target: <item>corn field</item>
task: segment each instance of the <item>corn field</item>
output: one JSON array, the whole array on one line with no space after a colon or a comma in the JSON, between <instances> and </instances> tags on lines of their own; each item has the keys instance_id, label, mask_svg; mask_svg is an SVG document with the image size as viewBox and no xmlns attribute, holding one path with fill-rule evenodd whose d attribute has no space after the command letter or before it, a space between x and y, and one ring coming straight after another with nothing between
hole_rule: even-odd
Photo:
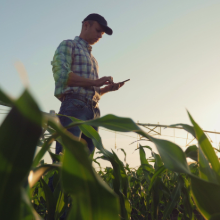
<instances>
[{"instance_id":1,"label":"corn field","mask_svg":"<svg viewBox=\"0 0 220 220\"><path fill-rule=\"evenodd\" d=\"M176 144L169 141L155 138L146 133L130 119L109 115L94 120L84 121L69 117L73 121L66 128L62 127L55 117L43 114L40 110L36 102L27 90L16 100L12 99L0 89L0 101L12 107L0 127L0 219L17 220L61 220L65 219L70 220L141 220L150 219L154 220L179 219L199 219L220 220L220 163L215 151L205 134L189 113L188 114L192 125L180 124L173 125L183 128L197 139L198 145L190 146L184 151ZM131 168L120 160L115 152L106 150L102 144L101 138L92 126L97 126L120 132L133 132L146 138L155 144L159 154L153 152L149 146L138 146L141 164L138 169ZM99 153L99 157L95 158L89 153L85 142L75 137L65 130L73 126L78 126L85 135L91 138ZM51 144L56 140L61 143L64 149L63 155L56 155L50 152ZM112 166L95 170L92 165L93 161L98 164L100 159L109 161ZM44 164L42 159L47 151L53 160L53 164ZM145 151L151 151L152 158L146 158ZM36 149L40 145L40 150L36 155ZM45 132L50 134L44 139ZM193 162L187 163L189 157Z\"/></svg>"}]
</instances>

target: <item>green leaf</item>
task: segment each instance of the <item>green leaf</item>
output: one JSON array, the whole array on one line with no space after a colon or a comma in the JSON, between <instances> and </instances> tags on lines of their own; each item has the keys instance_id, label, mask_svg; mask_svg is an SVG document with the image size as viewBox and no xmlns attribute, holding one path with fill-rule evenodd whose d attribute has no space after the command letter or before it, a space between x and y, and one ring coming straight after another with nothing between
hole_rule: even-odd
<instances>
[{"instance_id":1,"label":"green leaf","mask_svg":"<svg viewBox=\"0 0 220 220\"><path fill-rule=\"evenodd\" d=\"M115 191L118 195L120 200L121 212L121 217L125 219L130 219L131 211L130 203L129 203L127 198L128 186L128 178L125 171L123 164L116 155L113 150L114 161L110 160L114 169L115 178L114 183L114 189ZM123 195L121 192L122 189Z\"/></svg>"},{"instance_id":2,"label":"green leaf","mask_svg":"<svg viewBox=\"0 0 220 220\"><path fill-rule=\"evenodd\" d=\"M23 214L22 216L22 220L24 219L37 220L43 220L40 215L36 212L31 203L25 190L23 188L21 189L22 199L23 205L22 210ZM26 215L24 214L25 212L26 214Z\"/></svg>"},{"instance_id":3,"label":"green leaf","mask_svg":"<svg viewBox=\"0 0 220 220\"><path fill-rule=\"evenodd\" d=\"M49 150L48 152L52 160L59 162L61 161L61 156L53 153Z\"/></svg>"},{"instance_id":4,"label":"green leaf","mask_svg":"<svg viewBox=\"0 0 220 220\"><path fill-rule=\"evenodd\" d=\"M199 150L199 174L200 178L201 178L208 181L218 184L218 182L216 174L211 168L201 149L200 147Z\"/></svg>"},{"instance_id":5,"label":"green leaf","mask_svg":"<svg viewBox=\"0 0 220 220\"><path fill-rule=\"evenodd\" d=\"M24 182L27 178L32 162L35 152L37 143L42 131L40 124L41 124L42 120L41 114L38 107L27 91L25 91L19 99L13 103L13 107L3 122L0 128L0 180L0 204L1 204L0 208L1 218L9 220L20 219L20 215L21 191L21 187ZM30 119L28 111L32 111L32 117L36 117L38 121ZM5 98L7 96L0 90L0 100ZM26 110L22 112L20 110L23 108L19 105L22 105L25 104ZM13 211L11 210L13 206Z\"/></svg>"},{"instance_id":6,"label":"green leaf","mask_svg":"<svg viewBox=\"0 0 220 220\"><path fill-rule=\"evenodd\" d=\"M60 165L56 164L47 164L40 166L36 168L30 172L29 185L31 189L38 181L42 176L43 175L46 173L51 170L60 168Z\"/></svg>"},{"instance_id":7,"label":"green leaf","mask_svg":"<svg viewBox=\"0 0 220 220\"><path fill-rule=\"evenodd\" d=\"M68 198L69 196L63 192L63 186L62 188L60 179L61 180L60 176L56 171L54 174L53 181L54 193L53 191L54 199L56 204L55 215L55 220L59 220L62 215L63 215L66 210L67 212L68 206L67 208L69 201L68 203Z\"/></svg>"},{"instance_id":8,"label":"green leaf","mask_svg":"<svg viewBox=\"0 0 220 220\"><path fill-rule=\"evenodd\" d=\"M45 141L37 155L35 156L34 161L32 165L32 167L36 167L39 163L40 161L48 150L50 149L50 147L53 142L58 136L58 134L56 133L54 134Z\"/></svg>"},{"instance_id":9,"label":"green leaf","mask_svg":"<svg viewBox=\"0 0 220 220\"><path fill-rule=\"evenodd\" d=\"M88 137L92 139L93 143L97 149L107 157L112 159L114 158L112 153L105 149L104 148L102 144L101 138L96 130L92 127L86 124L89 121L85 122L83 121L75 118L73 117L63 115L61 115L69 118L74 122L67 126L68 127L72 127L70 126L78 124L79 127L82 132ZM96 119L92 121L95 121L99 119ZM96 122L94 124L96 127Z\"/></svg>"},{"instance_id":10,"label":"green leaf","mask_svg":"<svg viewBox=\"0 0 220 220\"><path fill-rule=\"evenodd\" d=\"M162 165L163 167L163 163L160 156L157 154L153 152L152 151L152 155L155 159L155 164L154 164L156 172Z\"/></svg>"},{"instance_id":11,"label":"green leaf","mask_svg":"<svg viewBox=\"0 0 220 220\"><path fill-rule=\"evenodd\" d=\"M96 119L88 121L86 121L87 126L88 125L95 126L102 126L106 128L111 130L123 132L134 131L139 130L139 127L129 118L118 117L110 114L103 117ZM76 125L77 125L85 122L73 122L67 127L70 127L75 124Z\"/></svg>"},{"instance_id":12,"label":"green leaf","mask_svg":"<svg viewBox=\"0 0 220 220\"><path fill-rule=\"evenodd\" d=\"M208 216L209 217L215 213L217 213L217 206L213 208L209 207L209 204L212 204L211 200L216 200L215 204L220 204L217 198L219 198L218 191L219 185L207 182L201 179L197 178L190 172L186 159L186 155L179 146L173 143L168 141L155 138L146 133L137 127L137 125L131 120L129 121L110 115L109 116L105 116L105 120L102 120L102 118L89 121L85 122L73 122L70 126L83 125L102 126L109 129L124 131L133 131L149 139L154 142L158 150L165 167L175 172L185 173L189 175L192 180L192 183L197 181L199 184L192 184L192 190L194 198L196 202L197 207L199 207L204 216ZM219 162L215 159L211 163L211 158L212 153L207 156L208 152L204 151L205 145L202 148L203 152L208 159L215 171L217 171ZM108 157L111 158L112 156L109 152L102 149L102 152L109 154ZM206 185L206 192L205 189L204 184L212 184L209 190L207 187ZM214 197L213 198L214 194L208 190L216 191L218 196ZM196 136L199 137L198 132L195 125ZM200 146L203 141L200 136L199 140ZM99 149L100 145L98 140L97 145ZM205 202L208 201L208 204ZM109 119L113 119L112 121Z\"/></svg>"},{"instance_id":13,"label":"green leaf","mask_svg":"<svg viewBox=\"0 0 220 220\"><path fill-rule=\"evenodd\" d=\"M141 146L142 148L146 148L150 150L151 152L152 150L153 149L149 146ZM134 151L139 150L139 147L134 150Z\"/></svg>"},{"instance_id":14,"label":"green leaf","mask_svg":"<svg viewBox=\"0 0 220 220\"><path fill-rule=\"evenodd\" d=\"M54 216L56 207L56 205L53 194L51 190L44 180L41 177L40 182L42 184L42 188L43 188L46 200L47 209L48 213L48 220L54 220Z\"/></svg>"},{"instance_id":15,"label":"green leaf","mask_svg":"<svg viewBox=\"0 0 220 220\"><path fill-rule=\"evenodd\" d=\"M195 127L185 124L180 124L182 123L178 124L174 124L169 126L172 127L180 127L189 132L192 136L196 138L196 134L194 128Z\"/></svg>"},{"instance_id":16,"label":"green leaf","mask_svg":"<svg viewBox=\"0 0 220 220\"><path fill-rule=\"evenodd\" d=\"M95 163L98 164L100 170L101 170L101 166L100 163L96 160L100 158L101 157L99 157L95 159L93 159L94 164Z\"/></svg>"},{"instance_id":17,"label":"green leaf","mask_svg":"<svg viewBox=\"0 0 220 220\"><path fill-rule=\"evenodd\" d=\"M31 121L35 123L40 126L42 126L42 113L40 112L36 102L34 100L30 94L27 90L25 90L22 95L15 103L16 108L26 117Z\"/></svg>"},{"instance_id":18,"label":"green leaf","mask_svg":"<svg viewBox=\"0 0 220 220\"><path fill-rule=\"evenodd\" d=\"M73 201L73 205L70 210L68 217L68 219L86 219L93 219L97 220L102 219L119 219L119 205L117 197L109 187L95 172L91 165L91 161L88 156L89 153L87 148L83 141L78 141L78 139L68 132L57 123L53 120L51 118L48 122L49 125L58 132L61 137L63 146L65 150L64 152L63 163L61 171L62 183L63 187L66 192L71 194Z\"/></svg>"},{"instance_id":19,"label":"green leaf","mask_svg":"<svg viewBox=\"0 0 220 220\"><path fill-rule=\"evenodd\" d=\"M123 167L123 163L119 160L117 156L114 152L112 153L107 150L103 147L101 139L98 133L93 127L89 126L86 124L80 124L79 127L84 134L88 137L92 139L93 143L104 155L103 159L110 161L114 169L114 176L113 185L115 193L117 193L119 197L121 210L121 217L127 219L129 219L131 210L130 211L130 206L126 205L127 203L126 204L127 197L126 199L127 194L128 182L127 178L126 173ZM78 119L71 117L67 116L69 118L76 123L83 122ZM121 186L123 191L124 195L123 195L120 190Z\"/></svg>"},{"instance_id":20,"label":"green leaf","mask_svg":"<svg viewBox=\"0 0 220 220\"><path fill-rule=\"evenodd\" d=\"M182 188L182 192L181 196L182 194L182 199L185 212L185 214L188 214L189 218L192 219L193 211L191 203L190 192L184 187Z\"/></svg>"},{"instance_id":21,"label":"green leaf","mask_svg":"<svg viewBox=\"0 0 220 220\"><path fill-rule=\"evenodd\" d=\"M152 209L151 213L152 219L158 219L159 206L160 198L160 192L159 188L160 190L161 179L158 178L157 177L153 186L152 193Z\"/></svg>"},{"instance_id":22,"label":"green leaf","mask_svg":"<svg viewBox=\"0 0 220 220\"><path fill-rule=\"evenodd\" d=\"M179 172L190 173L189 167L188 167L185 155L181 148L177 145L171 142L164 140L154 138L140 129L131 119L117 117L113 115L108 115L101 118L88 121L84 122L79 120L75 120L77 121L72 123L67 127L70 127L74 125L78 125L83 124L94 126L101 126L113 130L126 132L133 131L149 139L156 144L158 150L160 154L161 158L164 163L165 166L170 169L174 171ZM97 143L97 148L103 152L103 151L100 147L99 143ZM86 133L82 132L86 135ZM79 128L82 129L82 127ZM108 156L111 157L111 155ZM106 153L107 155L107 150Z\"/></svg>"},{"instance_id":23,"label":"green leaf","mask_svg":"<svg viewBox=\"0 0 220 220\"><path fill-rule=\"evenodd\" d=\"M194 120L190 114L188 112L191 121L194 127L195 133L196 131L196 136L198 140L200 146L204 154L207 158L208 160L211 164L213 169L216 173L216 174L220 175L220 164L217 156L211 144L203 131L199 126Z\"/></svg>"},{"instance_id":24,"label":"green leaf","mask_svg":"<svg viewBox=\"0 0 220 220\"><path fill-rule=\"evenodd\" d=\"M219 220L220 218L220 213L218 213L213 215L212 215L210 219L208 220Z\"/></svg>"},{"instance_id":25,"label":"green leaf","mask_svg":"<svg viewBox=\"0 0 220 220\"><path fill-rule=\"evenodd\" d=\"M191 174L187 163L185 155L181 148L177 145L176 144L166 140L158 139L152 137L146 134L142 133L142 135L144 135L150 139L156 146L163 162L165 167L173 171L178 172L186 173Z\"/></svg>"},{"instance_id":26,"label":"green leaf","mask_svg":"<svg viewBox=\"0 0 220 220\"><path fill-rule=\"evenodd\" d=\"M149 164L146 158L146 155L144 150L142 146L140 144L139 149L139 153L140 157L141 165L146 165L147 164L148 165Z\"/></svg>"},{"instance_id":27,"label":"green leaf","mask_svg":"<svg viewBox=\"0 0 220 220\"><path fill-rule=\"evenodd\" d=\"M62 215L66 209L67 205L65 199L65 194L61 191L59 191L59 196L57 200L55 214L55 219L58 220L59 220L59 219Z\"/></svg>"},{"instance_id":28,"label":"green leaf","mask_svg":"<svg viewBox=\"0 0 220 220\"><path fill-rule=\"evenodd\" d=\"M74 140L67 136L62 135L62 139L64 144L65 150L63 161L63 165L61 171L62 181L63 187L66 192L71 194L77 200L78 210L78 219L86 220L91 219L99 220L104 219L108 220L113 219L119 219L118 215L119 211L118 207L118 201L117 199L111 190L100 178L94 171L88 158L87 148L81 142ZM67 219L76 219L75 214L71 211ZM73 208L75 211L74 203Z\"/></svg>"},{"instance_id":29,"label":"green leaf","mask_svg":"<svg viewBox=\"0 0 220 220\"><path fill-rule=\"evenodd\" d=\"M15 103L15 101L10 97L4 93L1 89L0 87L0 105L2 105L10 107L14 105Z\"/></svg>"},{"instance_id":30,"label":"green leaf","mask_svg":"<svg viewBox=\"0 0 220 220\"><path fill-rule=\"evenodd\" d=\"M210 219L211 216L215 214L219 213L220 207L220 186L216 184L200 179L196 177L191 176L191 186L193 194L193 198L196 205L201 213L206 219Z\"/></svg>"},{"instance_id":31,"label":"green leaf","mask_svg":"<svg viewBox=\"0 0 220 220\"><path fill-rule=\"evenodd\" d=\"M93 160L95 151L94 149L90 154L89 156L90 160Z\"/></svg>"},{"instance_id":32,"label":"green leaf","mask_svg":"<svg viewBox=\"0 0 220 220\"><path fill-rule=\"evenodd\" d=\"M163 166L161 166L154 174L151 179L151 180L148 190L150 191L156 179L160 174L164 173L167 169Z\"/></svg>"},{"instance_id":33,"label":"green leaf","mask_svg":"<svg viewBox=\"0 0 220 220\"><path fill-rule=\"evenodd\" d=\"M116 150L121 150L124 154L125 158L124 159L125 164L126 162L126 153L124 149L123 148L119 148Z\"/></svg>"},{"instance_id":34,"label":"green leaf","mask_svg":"<svg viewBox=\"0 0 220 220\"><path fill-rule=\"evenodd\" d=\"M191 145L193 146L189 146L185 151L186 158L187 157L188 157L192 159L193 160L198 161L198 147L195 145Z\"/></svg>"},{"instance_id":35,"label":"green leaf","mask_svg":"<svg viewBox=\"0 0 220 220\"><path fill-rule=\"evenodd\" d=\"M165 210L163 216L163 220L166 220L172 211L175 207L177 203L178 199L179 200L182 188L184 186L184 182L181 176L178 177L180 178L178 178L176 187L173 190L173 191L171 195L171 199L165 208Z\"/></svg>"},{"instance_id":36,"label":"green leaf","mask_svg":"<svg viewBox=\"0 0 220 220\"><path fill-rule=\"evenodd\" d=\"M127 198L128 184L128 180L123 164L118 157L114 152L115 151L112 151L116 162L117 162L118 166L119 170L120 168L121 182L121 187L123 191L124 196Z\"/></svg>"}]
</instances>

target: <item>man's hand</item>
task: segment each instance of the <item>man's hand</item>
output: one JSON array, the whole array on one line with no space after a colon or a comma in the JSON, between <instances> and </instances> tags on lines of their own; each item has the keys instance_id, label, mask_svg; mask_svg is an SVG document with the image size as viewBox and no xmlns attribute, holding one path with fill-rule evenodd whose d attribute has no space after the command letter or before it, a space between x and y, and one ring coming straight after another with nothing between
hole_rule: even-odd
<instances>
[{"instance_id":1,"label":"man's hand","mask_svg":"<svg viewBox=\"0 0 220 220\"><path fill-rule=\"evenodd\" d=\"M72 72L70 72L69 75L67 82L67 86L73 86L88 87L95 86L99 87L105 85L107 85L113 83L113 78L111 76L107 77L103 77L99 79L95 80L90 79L79 76L76 74Z\"/></svg>"},{"instance_id":2,"label":"man's hand","mask_svg":"<svg viewBox=\"0 0 220 220\"><path fill-rule=\"evenodd\" d=\"M95 80L95 85L96 87L100 87L104 85L112 84L113 82L113 77L110 76L106 77L106 76L99 79Z\"/></svg>"},{"instance_id":3,"label":"man's hand","mask_svg":"<svg viewBox=\"0 0 220 220\"><path fill-rule=\"evenodd\" d=\"M124 85L124 81L123 83L113 83L100 89L101 95L101 96L105 94L106 93L110 92L111 91L116 91L117 90Z\"/></svg>"},{"instance_id":4,"label":"man's hand","mask_svg":"<svg viewBox=\"0 0 220 220\"><path fill-rule=\"evenodd\" d=\"M107 91L116 91L117 90L125 84L123 83L115 83L111 84L105 87Z\"/></svg>"}]
</instances>

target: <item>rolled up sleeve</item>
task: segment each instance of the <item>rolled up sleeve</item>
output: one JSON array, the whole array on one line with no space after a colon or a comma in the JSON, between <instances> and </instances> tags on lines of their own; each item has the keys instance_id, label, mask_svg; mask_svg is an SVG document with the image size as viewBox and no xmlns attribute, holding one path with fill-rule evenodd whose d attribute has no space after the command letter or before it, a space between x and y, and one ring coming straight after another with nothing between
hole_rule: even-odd
<instances>
[{"instance_id":1,"label":"rolled up sleeve","mask_svg":"<svg viewBox=\"0 0 220 220\"><path fill-rule=\"evenodd\" d=\"M62 42L61 43L58 47L53 58L53 61L51 62L54 80L55 80L55 96L59 98L62 94L64 89L67 87L67 83L69 75L70 71L71 73L71 68L73 53L73 43L70 41L67 40Z\"/></svg>"}]
</instances>

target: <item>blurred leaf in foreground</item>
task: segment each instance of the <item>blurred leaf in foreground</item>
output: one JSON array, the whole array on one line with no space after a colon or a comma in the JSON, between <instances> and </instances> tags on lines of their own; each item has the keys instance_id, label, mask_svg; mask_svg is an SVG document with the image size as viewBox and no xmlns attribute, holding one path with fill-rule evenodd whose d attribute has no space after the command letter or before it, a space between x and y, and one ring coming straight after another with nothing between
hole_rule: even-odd
<instances>
[{"instance_id":1,"label":"blurred leaf in foreground","mask_svg":"<svg viewBox=\"0 0 220 220\"><path fill-rule=\"evenodd\" d=\"M37 143L42 131L40 124L42 119L41 113L37 105L30 95L26 90L19 99L15 102L10 112L5 119L2 124L0 128L0 175L0 205L0 215L2 219L12 220L17 219L21 219L21 212L20 208L21 202L21 188L27 179L32 162L35 152ZM0 90L0 100L5 99L6 95ZM26 109L22 112L23 106L24 104ZM30 112L35 113L30 116Z\"/></svg>"}]
</instances>

